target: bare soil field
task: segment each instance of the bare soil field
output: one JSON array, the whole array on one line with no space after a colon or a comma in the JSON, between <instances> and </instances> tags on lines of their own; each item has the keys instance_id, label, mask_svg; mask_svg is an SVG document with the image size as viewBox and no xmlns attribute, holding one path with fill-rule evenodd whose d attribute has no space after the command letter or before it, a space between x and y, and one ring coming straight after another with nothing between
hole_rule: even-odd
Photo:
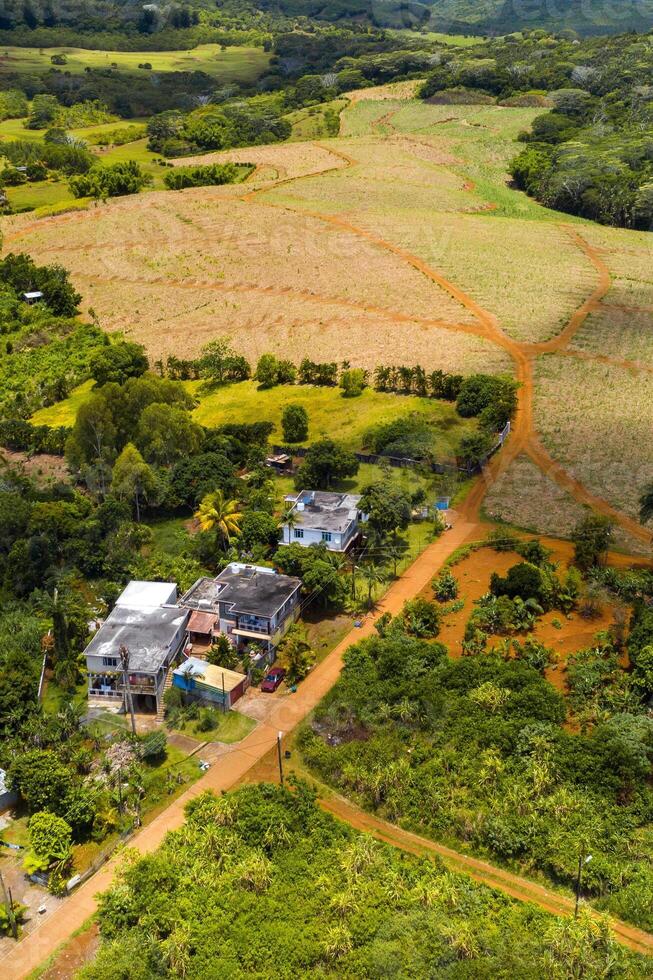
<instances>
[{"instance_id":1,"label":"bare soil field","mask_svg":"<svg viewBox=\"0 0 653 980\"><path fill-rule=\"evenodd\" d=\"M500 476L486 511L518 525L568 534L586 504L611 514L637 542L622 541L635 552L650 546L649 532L636 524L638 496L653 473L653 456L647 451L653 412L651 336L653 281L650 235L601 227L547 210L511 188L507 171L517 136L540 110L481 106L426 105L411 97L413 83L354 93L341 117L341 136L320 142L294 142L203 155L194 160L251 162L257 167L245 184L142 194L73 214L38 220L24 216L8 219L5 247L25 247L38 259L65 264L104 327L143 342L153 358L195 355L208 340L226 332L251 360L269 350L297 360L304 356L342 360L370 368L383 361L456 371L514 371L521 384L519 413L508 445L488 469L487 486ZM469 516L479 512L485 484L470 494ZM533 481L533 465L546 476ZM538 374L534 406L533 368Z\"/></svg>"},{"instance_id":2,"label":"bare soil field","mask_svg":"<svg viewBox=\"0 0 653 980\"><path fill-rule=\"evenodd\" d=\"M438 640L446 645L451 656L456 658L461 656L465 627L474 608L474 602L489 591L490 577L494 571L504 576L508 569L523 559L515 552L497 553L490 547L477 550L450 569L459 584L459 597L465 600L464 607L459 611L443 618ZM575 612L566 617L558 611L553 610L540 617L531 635L555 651L556 661L544 674L553 685L564 690L566 684L565 673L565 663L569 655L593 643L596 633L610 627L613 622L613 608L609 603L605 603L599 616L592 619L585 619ZM563 544L547 539L543 542L552 552L551 561L558 563L561 569L567 568L570 552ZM492 638L489 644L490 649L499 645L503 638L497 636ZM428 587L421 593L425 598L432 599L432 590Z\"/></svg>"},{"instance_id":3,"label":"bare soil field","mask_svg":"<svg viewBox=\"0 0 653 980\"><path fill-rule=\"evenodd\" d=\"M653 426L653 376L603 364L552 355L539 359L536 367L535 422L545 446L558 461L590 490L624 512L637 518L639 497L645 485L653 480L653 451L651 441Z\"/></svg>"}]
</instances>

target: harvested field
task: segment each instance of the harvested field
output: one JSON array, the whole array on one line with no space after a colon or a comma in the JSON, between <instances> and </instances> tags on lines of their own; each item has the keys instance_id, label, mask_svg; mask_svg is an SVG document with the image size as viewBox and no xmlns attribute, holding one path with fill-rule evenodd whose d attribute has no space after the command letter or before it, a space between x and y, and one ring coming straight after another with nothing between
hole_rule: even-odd
<instances>
[{"instance_id":1,"label":"harvested field","mask_svg":"<svg viewBox=\"0 0 653 980\"><path fill-rule=\"evenodd\" d=\"M585 509L533 464L527 456L519 455L492 486L484 501L484 511L490 519L496 520L537 533L547 533L555 536L568 537L575 525L584 515Z\"/></svg>"},{"instance_id":2,"label":"harvested field","mask_svg":"<svg viewBox=\"0 0 653 980\"><path fill-rule=\"evenodd\" d=\"M538 359L536 367L535 422L544 444L553 457L592 492L633 517L638 517L638 500L644 486L653 481L653 450L651 440L653 425L653 377L621 368L552 355Z\"/></svg>"},{"instance_id":3,"label":"harvested field","mask_svg":"<svg viewBox=\"0 0 653 980\"><path fill-rule=\"evenodd\" d=\"M221 334L231 334L240 349L254 361L263 353L272 352L298 361L307 354L316 360L349 359L352 364L372 369L381 362L413 364L417 362L433 369L502 372L510 369L510 361L504 352L472 334L461 334L388 311L376 313L354 308L343 300L293 294L291 289L258 286L246 283L229 285L194 280L190 285L171 285L155 280L128 281L118 276L104 280L79 275L79 281L106 330L123 332L127 337L145 343L153 360L173 352L180 357L195 357L205 343Z\"/></svg>"},{"instance_id":4,"label":"harvested field","mask_svg":"<svg viewBox=\"0 0 653 980\"><path fill-rule=\"evenodd\" d=\"M575 525L589 512L544 473L525 455L519 455L491 487L484 501L483 509L488 518L534 533L563 538L570 536ZM619 528L615 531L614 548L629 554L651 557L651 548Z\"/></svg>"},{"instance_id":5,"label":"harvested field","mask_svg":"<svg viewBox=\"0 0 653 980\"><path fill-rule=\"evenodd\" d=\"M179 159L171 162L176 166L186 166L199 164L232 162L241 163L251 163L275 170L280 178L294 178L343 166L343 162L323 147L312 143L303 143L297 142L249 147L209 153Z\"/></svg>"},{"instance_id":6,"label":"harvested field","mask_svg":"<svg viewBox=\"0 0 653 980\"><path fill-rule=\"evenodd\" d=\"M597 312L588 317L582 328L574 337L571 345L572 349L576 349L623 360L634 361L653 368L653 308L648 312L641 312L604 303Z\"/></svg>"}]
</instances>

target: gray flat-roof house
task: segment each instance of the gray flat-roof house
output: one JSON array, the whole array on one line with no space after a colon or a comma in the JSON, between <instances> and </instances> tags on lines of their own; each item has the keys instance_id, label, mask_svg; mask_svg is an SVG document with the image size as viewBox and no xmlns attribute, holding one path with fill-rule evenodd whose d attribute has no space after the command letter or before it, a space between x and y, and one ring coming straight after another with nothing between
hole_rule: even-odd
<instances>
[{"instance_id":1,"label":"gray flat-roof house","mask_svg":"<svg viewBox=\"0 0 653 980\"><path fill-rule=\"evenodd\" d=\"M264 659L270 662L274 659L277 644L299 614L301 579L277 573L272 568L232 562L215 578L201 578L179 599L179 604L190 612L189 635L191 642L207 642L220 633L227 635L238 649L253 644L262 651Z\"/></svg>"},{"instance_id":2,"label":"gray flat-roof house","mask_svg":"<svg viewBox=\"0 0 653 980\"><path fill-rule=\"evenodd\" d=\"M85 653L88 675L88 698L111 702L121 702L125 696L121 663L121 648L126 648L129 654L128 681L135 709L158 712L161 707L165 680L168 669L182 649L185 642L189 611L177 605L177 586L171 583L131 581L117 600L115 607L86 648Z\"/></svg>"},{"instance_id":3,"label":"gray flat-roof house","mask_svg":"<svg viewBox=\"0 0 653 980\"><path fill-rule=\"evenodd\" d=\"M291 495L285 498L293 520L282 526L280 543L287 544L295 543L305 547L322 543L332 552L345 552L360 534L360 525L367 520L367 515L361 512L358 507L360 495L336 492L303 490L296 495Z\"/></svg>"}]
</instances>

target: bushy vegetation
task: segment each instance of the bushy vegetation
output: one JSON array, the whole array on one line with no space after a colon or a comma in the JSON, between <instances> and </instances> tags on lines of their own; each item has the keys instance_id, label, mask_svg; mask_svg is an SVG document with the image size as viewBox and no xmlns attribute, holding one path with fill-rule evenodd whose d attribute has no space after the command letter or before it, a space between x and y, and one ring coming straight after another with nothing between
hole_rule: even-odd
<instances>
[{"instance_id":1,"label":"bushy vegetation","mask_svg":"<svg viewBox=\"0 0 653 980\"><path fill-rule=\"evenodd\" d=\"M151 176L143 172L139 164L133 160L106 166L94 166L87 173L71 178L69 185L74 197L91 197L104 200L111 197L137 193L153 181Z\"/></svg>"},{"instance_id":2,"label":"bushy vegetation","mask_svg":"<svg viewBox=\"0 0 653 980\"><path fill-rule=\"evenodd\" d=\"M385 974L411 976L523 975L541 971L556 975L624 976L640 969L637 958L617 948L604 922L590 925L588 918L555 920L527 906L521 906L429 860L409 857L350 829L316 807L312 794L302 783L292 793L266 784L245 787L220 799L205 793L188 805L186 825L168 835L158 851L125 866L116 885L100 901L101 948L95 961L79 974L83 980L107 980L125 972L135 980L144 980L163 968L189 978L202 978L215 969L235 977L323 976L355 977ZM265 910L265 943L252 941L252 924Z\"/></svg>"},{"instance_id":3,"label":"bushy vegetation","mask_svg":"<svg viewBox=\"0 0 653 980\"><path fill-rule=\"evenodd\" d=\"M202 151L275 142L286 139L290 135L291 126L283 117L283 106L276 97L260 96L242 104L203 107L185 115L179 112L169 112L155 118L148 123L149 149L167 156L178 156Z\"/></svg>"},{"instance_id":4,"label":"bushy vegetation","mask_svg":"<svg viewBox=\"0 0 653 980\"><path fill-rule=\"evenodd\" d=\"M60 266L38 266L27 255L10 254L0 261L0 422L3 426L7 420L15 421L27 418L38 408L66 398L72 389L90 376L90 365L96 352L108 346L108 339L98 327L74 320L80 298L69 280L68 273ZM23 292L43 292L43 299L32 307L22 300ZM5 431L8 444L18 435Z\"/></svg>"},{"instance_id":5,"label":"bushy vegetation","mask_svg":"<svg viewBox=\"0 0 653 980\"><path fill-rule=\"evenodd\" d=\"M215 164L202 166L176 167L164 175L165 186L172 190L198 186L217 185L235 182L244 178L252 170L253 166L246 168L230 163L225 164Z\"/></svg>"},{"instance_id":6,"label":"bushy vegetation","mask_svg":"<svg viewBox=\"0 0 653 980\"><path fill-rule=\"evenodd\" d=\"M506 659L498 654L479 653L451 661L442 645L409 635L406 616L384 627L381 636L361 642L346 652L343 674L299 737L304 757L320 776L370 809L434 837L465 842L479 852L525 870L538 869L554 881L573 886L580 848L594 855L585 877L586 892L597 904L650 930L653 871L647 846L651 831L651 763L653 759L653 729L638 682L626 676L608 642L594 653L577 654L570 667L570 705L583 718L583 733L573 734L563 725L568 712L563 697L541 675L549 655L529 638ZM594 715L587 710L587 697L594 702Z\"/></svg>"}]
</instances>

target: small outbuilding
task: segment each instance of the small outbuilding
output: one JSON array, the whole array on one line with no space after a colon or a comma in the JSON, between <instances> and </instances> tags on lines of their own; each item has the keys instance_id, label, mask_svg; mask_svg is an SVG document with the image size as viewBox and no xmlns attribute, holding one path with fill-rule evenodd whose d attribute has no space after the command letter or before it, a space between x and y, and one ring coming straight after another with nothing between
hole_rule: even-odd
<instances>
[{"instance_id":1,"label":"small outbuilding","mask_svg":"<svg viewBox=\"0 0 653 980\"><path fill-rule=\"evenodd\" d=\"M23 300L28 304L31 305L40 301L43 299L43 293L40 291L29 291L23 293L22 296Z\"/></svg>"},{"instance_id":2,"label":"small outbuilding","mask_svg":"<svg viewBox=\"0 0 653 980\"><path fill-rule=\"evenodd\" d=\"M228 711L243 695L248 685L247 676L238 672L210 664L198 658L190 657L173 671L173 687L179 689L191 700L204 701Z\"/></svg>"},{"instance_id":3,"label":"small outbuilding","mask_svg":"<svg viewBox=\"0 0 653 980\"><path fill-rule=\"evenodd\" d=\"M267 457L265 462L267 466L276 472L282 474L291 472L293 467L292 458L289 454L283 453L278 453Z\"/></svg>"}]
</instances>

